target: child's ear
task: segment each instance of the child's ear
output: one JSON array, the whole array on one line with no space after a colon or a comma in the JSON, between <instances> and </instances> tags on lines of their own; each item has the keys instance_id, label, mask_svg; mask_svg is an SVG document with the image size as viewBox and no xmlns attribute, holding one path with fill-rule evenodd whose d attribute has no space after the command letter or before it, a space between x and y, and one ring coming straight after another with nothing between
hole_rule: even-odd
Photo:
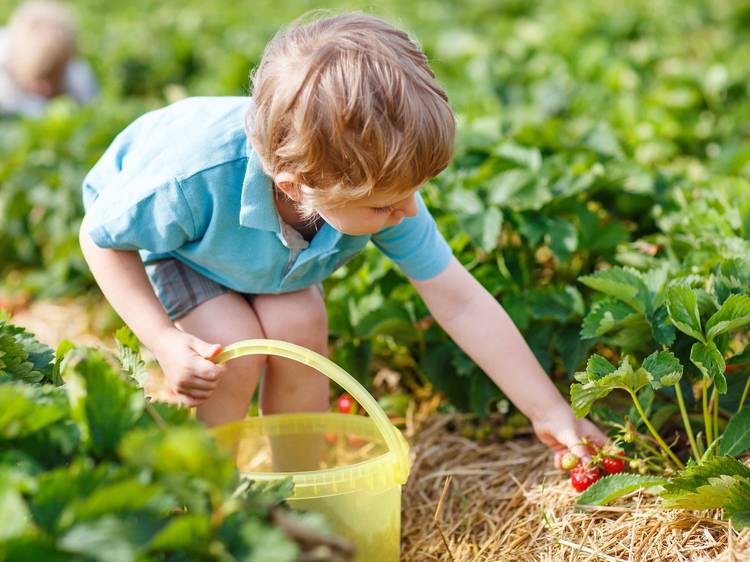
<instances>
[{"instance_id":1,"label":"child's ear","mask_svg":"<svg viewBox=\"0 0 750 562\"><path fill-rule=\"evenodd\" d=\"M281 172L274 177L274 185L286 195L290 199L298 203L302 201L302 193L300 188L293 175L287 172Z\"/></svg>"}]
</instances>

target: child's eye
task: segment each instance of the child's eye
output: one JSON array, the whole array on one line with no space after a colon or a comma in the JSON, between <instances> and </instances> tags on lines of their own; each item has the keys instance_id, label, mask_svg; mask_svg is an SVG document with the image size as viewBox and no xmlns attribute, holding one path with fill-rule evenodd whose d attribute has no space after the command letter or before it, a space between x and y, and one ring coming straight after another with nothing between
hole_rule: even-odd
<instances>
[{"instance_id":1,"label":"child's eye","mask_svg":"<svg viewBox=\"0 0 750 562\"><path fill-rule=\"evenodd\" d=\"M372 210L376 212L377 213L381 213L385 214L386 213L390 213L393 211L393 207L389 206L385 207L372 207Z\"/></svg>"}]
</instances>

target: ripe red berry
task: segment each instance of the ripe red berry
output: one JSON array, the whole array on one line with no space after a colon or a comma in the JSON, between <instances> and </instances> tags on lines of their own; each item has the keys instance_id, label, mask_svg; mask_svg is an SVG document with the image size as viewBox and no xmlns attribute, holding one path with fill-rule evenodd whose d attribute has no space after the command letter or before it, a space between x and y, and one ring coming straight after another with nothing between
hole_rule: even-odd
<instances>
[{"instance_id":1,"label":"ripe red berry","mask_svg":"<svg viewBox=\"0 0 750 562\"><path fill-rule=\"evenodd\" d=\"M572 452L569 452L564 454L561 460L561 466L563 470L569 471L576 467L580 463L580 458Z\"/></svg>"},{"instance_id":2,"label":"ripe red berry","mask_svg":"<svg viewBox=\"0 0 750 562\"><path fill-rule=\"evenodd\" d=\"M338 409L340 413L349 414L353 407L354 403L351 397L347 394L342 394L338 400Z\"/></svg>"},{"instance_id":3,"label":"ripe red berry","mask_svg":"<svg viewBox=\"0 0 750 562\"><path fill-rule=\"evenodd\" d=\"M327 442L331 444L335 444L338 440L338 434L334 432L328 432L324 434L324 438Z\"/></svg>"},{"instance_id":4,"label":"ripe red berry","mask_svg":"<svg viewBox=\"0 0 750 562\"><path fill-rule=\"evenodd\" d=\"M358 436L354 435L348 435L347 437L347 441L350 447L353 448L358 448L362 447L365 443L364 439Z\"/></svg>"},{"instance_id":5,"label":"ripe red berry","mask_svg":"<svg viewBox=\"0 0 750 562\"><path fill-rule=\"evenodd\" d=\"M602 460L602 466L604 470L607 474L616 474L624 471L625 467L625 462L622 458L608 457L604 457Z\"/></svg>"},{"instance_id":6,"label":"ripe red berry","mask_svg":"<svg viewBox=\"0 0 750 562\"><path fill-rule=\"evenodd\" d=\"M598 468L579 465L572 470L570 480L572 485L578 492L582 492L585 490L601 478L601 472Z\"/></svg>"}]
</instances>

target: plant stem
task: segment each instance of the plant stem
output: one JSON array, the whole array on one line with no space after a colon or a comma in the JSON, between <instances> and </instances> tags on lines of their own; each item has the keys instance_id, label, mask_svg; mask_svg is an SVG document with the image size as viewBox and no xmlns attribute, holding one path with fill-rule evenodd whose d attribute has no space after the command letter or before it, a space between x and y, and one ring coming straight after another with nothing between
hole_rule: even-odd
<instances>
[{"instance_id":1,"label":"plant stem","mask_svg":"<svg viewBox=\"0 0 750 562\"><path fill-rule=\"evenodd\" d=\"M663 440L648 419L639 401L636 396L632 391L628 390L633 400L634 404L646 426L662 449L675 464L680 469L684 468L683 464L680 460Z\"/></svg>"},{"instance_id":2,"label":"plant stem","mask_svg":"<svg viewBox=\"0 0 750 562\"><path fill-rule=\"evenodd\" d=\"M692 453L697 462L700 458L699 452L691 424L688 416L680 383L679 382L675 385L675 389L681 415L690 444Z\"/></svg>"},{"instance_id":3,"label":"plant stem","mask_svg":"<svg viewBox=\"0 0 750 562\"><path fill-rule=\"evenodd\" d=\"M705 377L702 381L702 405L704 421L704 426L706 438L706 445L708 449L713 441L713 434L708 402L707 389L708 383Z\"/></svg>"},{"instance_id":4,"label":"plant stem","mask_svg":"<svg viewBox=\"0 0 750 562\"><path fill-rule=\"evenodd\" d=\"M712 394L713 416L713 427L714 435L717 439L719 437L718 416L719 412L718 393L715 386L714 386ZM718 440L716 448L716 454L719 455L720 453L720 442Z\"/></svg>"},{"instance_id":5,"label":"plant stem","mask_svg":"<svg viewBox=\"0 0 750 562\"><path fill-rule=\"evenodd\" d=\"M748 391L750 390L750 376L749 376L745 386L744 389L737 411L738 412L742 409L746 400L748 395Z\"/></svg>"}]
</instances>

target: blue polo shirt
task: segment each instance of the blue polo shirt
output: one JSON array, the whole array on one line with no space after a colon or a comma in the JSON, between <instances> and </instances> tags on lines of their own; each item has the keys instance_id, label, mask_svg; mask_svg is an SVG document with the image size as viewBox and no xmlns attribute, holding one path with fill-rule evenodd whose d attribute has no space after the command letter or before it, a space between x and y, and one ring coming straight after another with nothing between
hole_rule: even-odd
<instances>
[{"instance_id":1,"label":"blue polo shirt","mask_svg":"<svg viewBox=\"0 0 750 562\"><path fill-rule=\"evenodd\" d=\"M425 280L445 270L452 253L419 195L417 215L372 235L354 236L341 233L325 223L304 250L289 248L273 198L273 187L247 137L242 122L251 97L200 97L183 100L142 116L120 133L84 179L83 196L90 236L99 247L138 251L144 263L175 257L212 280L238 292L261 294L296 291L320 282L360 251L370 240L412 280Z\"/></svg>"}]
</instances>

